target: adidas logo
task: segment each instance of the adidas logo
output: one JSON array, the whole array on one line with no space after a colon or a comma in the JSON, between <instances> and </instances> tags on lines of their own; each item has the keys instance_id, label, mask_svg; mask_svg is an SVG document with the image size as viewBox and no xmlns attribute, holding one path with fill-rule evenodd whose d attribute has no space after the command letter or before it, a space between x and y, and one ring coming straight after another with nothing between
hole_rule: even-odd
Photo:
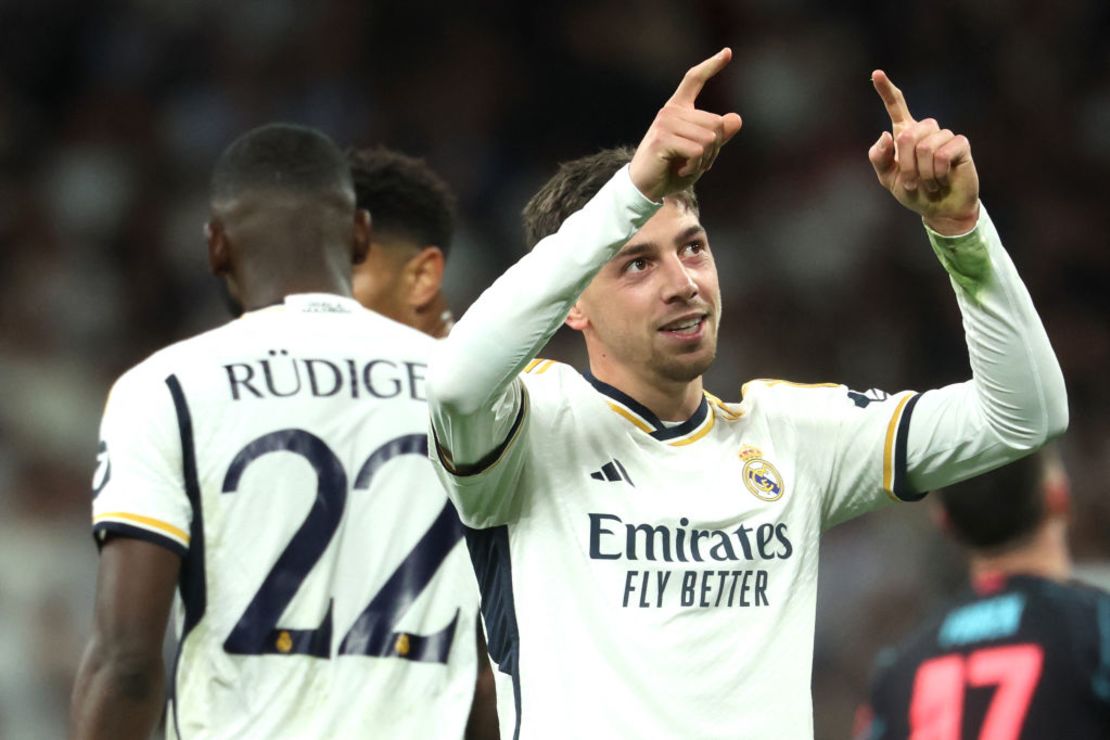
<instances>
[{"instance_id":1,"label":"adidas logo","mask_svg":"<svg viewBox=\"0 0 1110 740\"><path fill-rule=\"evenodd\" d=\"M604 481L615 482L623 480L633 487L636 486L619 460L614 459L604 464L600 470L592 472L589 476L593 479Z\"/></svg>"}]
</instances>

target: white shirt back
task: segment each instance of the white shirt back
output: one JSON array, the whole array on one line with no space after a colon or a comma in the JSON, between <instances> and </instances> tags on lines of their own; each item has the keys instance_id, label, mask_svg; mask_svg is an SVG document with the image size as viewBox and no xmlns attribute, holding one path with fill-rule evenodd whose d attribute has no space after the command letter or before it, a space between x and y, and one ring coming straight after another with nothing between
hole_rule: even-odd
<instances>
[{"instance_id":1,"label":"white shirt back","mask_svg":"<svg viewBox=\"0 0 1110 740\"><path fill-rule=\"evenodd\" d=\"M182 554L183 566L176 615L180 642L172 683L169 735L182 738L461 737L472 701L476 666L476 592L457 517L427 461L424 371L435 340L334 295L301 295L160 351L122 376L112 390L103 419L99 465L94 481L94 531L101 540L110 533L149 540Z\"/></svg>"}]
</instances>

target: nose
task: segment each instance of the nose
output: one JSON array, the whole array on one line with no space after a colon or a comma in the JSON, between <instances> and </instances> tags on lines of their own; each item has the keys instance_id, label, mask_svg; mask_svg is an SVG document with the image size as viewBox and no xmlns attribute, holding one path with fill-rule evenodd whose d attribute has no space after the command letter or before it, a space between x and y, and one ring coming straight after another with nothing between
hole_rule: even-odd
<instances>
[{"instance_id":1,"label":"nose","mask_svg":"<svg viewBox=\"0 0 1110 740\"><path fill-rule=\"evenodd\" d=\"M698 294L698 287L692 271L676 253L664 261L663 299L665 303L678 302L688 302L694 299Z\"/></svg>"}]
</instances>

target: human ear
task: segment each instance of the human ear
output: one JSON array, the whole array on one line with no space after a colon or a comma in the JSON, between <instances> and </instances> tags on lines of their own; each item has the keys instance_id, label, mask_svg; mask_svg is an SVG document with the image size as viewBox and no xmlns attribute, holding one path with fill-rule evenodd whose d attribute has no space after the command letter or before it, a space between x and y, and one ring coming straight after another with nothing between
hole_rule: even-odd
<instances>
[{"instance_id":1,"label":"human ear","mask_svg":"<svg viewBox=\"0 0 1110 740\"><path fill-rule=\"evenodd\" d=\"M413 257L407 262L404 270L406 283L409 285L408 300L410 307L417 310L423 309L435 300L441 289L445 264L445 260L442 250L436 246L425 246Z\"/></svg>"}]
</instances>

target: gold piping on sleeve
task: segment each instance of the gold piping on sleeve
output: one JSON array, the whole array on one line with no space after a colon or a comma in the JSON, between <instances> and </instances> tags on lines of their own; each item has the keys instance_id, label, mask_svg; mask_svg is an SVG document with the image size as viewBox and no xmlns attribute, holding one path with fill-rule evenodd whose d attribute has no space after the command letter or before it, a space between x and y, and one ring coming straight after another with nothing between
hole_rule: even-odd
<instances>
[{"instance_id":1,"label":"gold piping on sleeve","mask_svg":"<svg viewBox=\"0 0 1110 740\"><path fill-rule=\"evenodd\" d=\"M538 375L542 374L546 372L552 367L556 364L554 360L546 360L544 364L540 366L536 369L535 374Z\"/></svg>"},{"instance_id":2,"label":"gold piping on sleeve","mask_svg":"<svg viewBox=\"0 0 1110 740\"><path fill-rule=\"evenodd\" d=\"M154 518L125 512L111 512L94 516L93 523L97 524L106 521L112 521L121 520L142 525L146 528L155 529L171 536L187 545L191 542L189 534L170 524Z\"/></svg>"},{"instance_id":3,"label":"gold piping on sleeve","mask_svg":"<svg viewBox=\"0 0 1110 740\"><path fill-rule=\"evenodd\" d=\"M536 366L545 361L541 358L537 358L530 361L525 367L523 371L525 373L530 373Z\"/></svg>"},{"instance_id":4,"label":"gold piping on sleeve","mask_svg":"<svg viewBox=\"0 0 1110 740\"><path fill-rule=\"evenodd\" d=\"M893 491L893 462L894 442L899 421L904 408L908 401L915 394L907 392L899 402L888 424L883 453L883 489L892 500L900 501Z\"/></svg>"}]
</instances>

